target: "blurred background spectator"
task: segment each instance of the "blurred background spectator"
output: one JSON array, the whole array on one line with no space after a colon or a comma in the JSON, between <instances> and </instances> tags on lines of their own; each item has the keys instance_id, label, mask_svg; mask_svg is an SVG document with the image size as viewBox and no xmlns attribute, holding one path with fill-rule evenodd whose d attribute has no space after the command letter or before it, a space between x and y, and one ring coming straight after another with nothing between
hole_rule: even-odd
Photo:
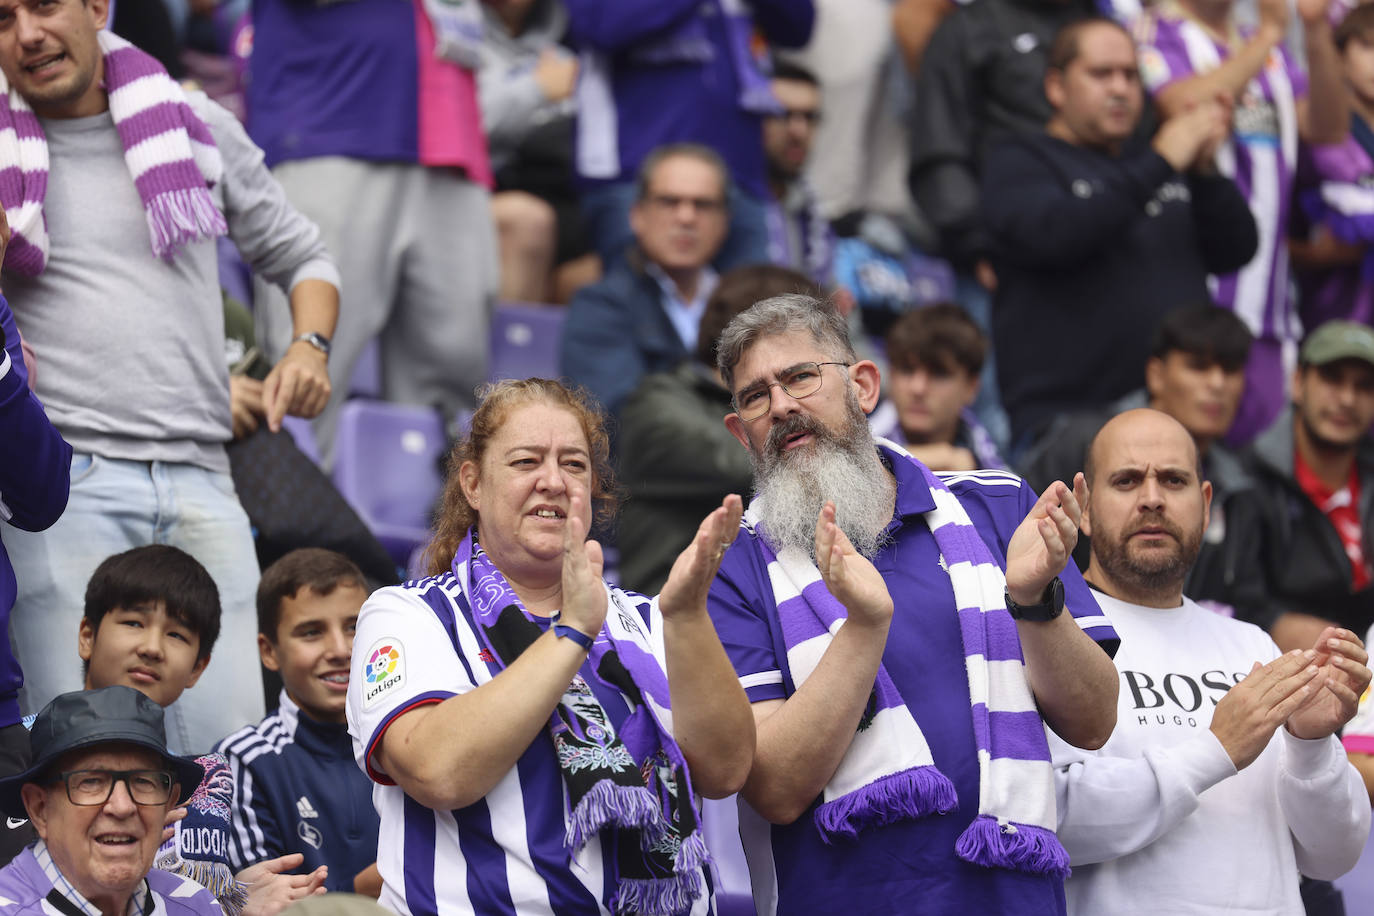
<instances>
[{"instance_id":1,"label":"blurred background spectator","mask_svg":"<svg viewBox=\"0 0 1374 916\"><path fill-rule=\"evenodd\" d=\"M804 274L775 264L738 267L723 276L706 304L693 354L671 370L648 375L626 401L621 414L619 477L627 495L620 512L619 537L622 581L629 589L655 595L666 581L674 560L696 534L704 512L720 504L727 494L736 493L747 499L752 494L752 469L749 457L727 429L722 418L733 410L732 399L716 368L716 344L720 333L733 317L762 299L790 292L822 297L821 289Z\"/></svg>"}]
</instances>

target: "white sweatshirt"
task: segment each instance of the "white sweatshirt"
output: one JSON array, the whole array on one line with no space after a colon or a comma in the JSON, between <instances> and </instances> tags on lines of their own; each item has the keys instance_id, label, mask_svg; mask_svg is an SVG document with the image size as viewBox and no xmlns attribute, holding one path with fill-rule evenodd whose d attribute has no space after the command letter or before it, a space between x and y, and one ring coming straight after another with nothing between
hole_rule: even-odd
<instances>
[{"instance_id":1,"label":"white sweatshirt","mask_svg":"<svg viewBox=\"0 0 1374 916\"><path fill-rule=\"evenodd\" d=\"M1187 598L1179 608L1157 609L1127 604L1098 592L1094 596L1122 639L1115 663L1121 677L1116 729L1104 748L1094 752L1073 748L1049 733L1056 778L1060 838L1071 856L1073 874L1066 884L1069 916L1188 914L1304 914L1299 894L1299 873L1332 880L1355 866L1370 830L1370 806L1358 773L1349 765L1337 738L1307 741L1294 738L1282 726L1257 760L1239 774L1209 727L1216 702L1258 662L1267 663L1280 652L1263 630L1205 610Z\"/></svg>"}]
</instances>

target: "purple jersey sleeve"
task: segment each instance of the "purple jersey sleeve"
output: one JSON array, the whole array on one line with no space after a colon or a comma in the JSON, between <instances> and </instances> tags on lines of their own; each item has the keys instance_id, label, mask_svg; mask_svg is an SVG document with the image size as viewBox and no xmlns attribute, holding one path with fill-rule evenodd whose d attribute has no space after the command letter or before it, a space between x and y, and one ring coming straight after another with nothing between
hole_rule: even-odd
<instances>
[{"instance_id":1,"label":"purple jersey sleeve","mask_svg":"<svg viewBox=\"0 0 1374 916\"><path fill-rule=\"evenodd\" d=\"M1153 95L1176 81L1190 77L1194 73L1180 29L1182 20L1152 15L1142 19L1137 29L1138 58L1141 80L1147 91Z\"/></svg>"},{"instance_id":2,"label":"purple jersey sleeve","mask_svg":"<svg viewBox=\"0 0 1374 916\"><path fill-rule=\"evenodd\" d=\"M724 557L718 574L710 589L708 608L719 637L751 703L786 697L783 681L784 653L775 644L769 622L769 615L775 613L771 600L771 588L762 556L750 532L742 531Z\"/></svg>"}]
</instances>

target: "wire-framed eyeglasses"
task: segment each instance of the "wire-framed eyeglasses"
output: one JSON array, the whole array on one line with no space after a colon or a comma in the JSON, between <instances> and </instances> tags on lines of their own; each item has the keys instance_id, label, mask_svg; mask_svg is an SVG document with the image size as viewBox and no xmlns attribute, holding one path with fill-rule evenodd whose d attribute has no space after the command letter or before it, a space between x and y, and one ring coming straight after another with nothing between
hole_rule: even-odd
<instances>
[{"instance_id":1,"label":"wire-framed eyeglasses","mask_svg":"<svg viewBox=\"0 0 1374 916\"><path fill-rule=\"evenodd\" d=\"M792 398L800 400L815 394L821 389L823 380L822 367L832 365L848 368L850 363L836 361L799 363L780 372L778 381L757 384L742 390L735 398L735 410L743 421L752 421L767 414L771 405L771 389L777 385Z\"/></svg>"},{"instance_id":2,"label":"wire-framed eyeglasses","mask_svg":"<svg viewBox=\"0 0 1374 916\"><path fill-rule=\"evenodd\" d=\"M58 776L65 785L67 796L71 803L78 806L95 806L105 804L112 795L115 783L123 781L133 801L138 805L153 806L165 804L170 798L173 782L172 774L166 771L145 769L126 770L85 769L59 772Z\"/></svg>"}]
</instances>

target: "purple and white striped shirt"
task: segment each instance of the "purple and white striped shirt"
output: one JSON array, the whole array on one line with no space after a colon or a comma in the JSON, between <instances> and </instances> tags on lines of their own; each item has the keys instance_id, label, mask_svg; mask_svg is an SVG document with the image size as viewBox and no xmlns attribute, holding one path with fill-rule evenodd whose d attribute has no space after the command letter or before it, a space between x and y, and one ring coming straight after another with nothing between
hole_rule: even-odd
<instances>
[{"instance_id":1,"label":"purple and white striped shirt","mask_svg":"<svg viewBox=\"0 0 1374 916\"><path fill-rule=\"evenodd\" d=\"M1297 160L1298 136L1296 101L1307 94L1307 78L1281 45L1271 51L1268 60L1237 99L1230 138L1217 150L1217 165L1222 174L1232 178L1249 203L1259 231L1259 249L1254 259L1237 273L1209 278L1215 302L1236 312L1259 339L1295 342L1302 334L1294 306L1285 240ZM1152 94L1175 82L1215 68L1230 55L1230 48L1169 0L1137 20L1136 32L1142 81ZM1249 38L1248 31L1239 30L1241 38Z\"/></svg>"},{"instance_id":2,"label":"purple and white striped shirt","mask_svg":"<svg viewBox=\"0 0 1374 916\"><path fill-rule=\"evenodd\" d=\"M376 861L385 885L379 903L401 916L473 913L517 916L610 916L615 873L610 847L591 841L570 857L564 845L567 822L566 792L551 738L543 730L508 773L481 800L458 810L435 810L420 804L373 767L372 752L391 723L407 711L477 689L501 671L484 646L455 576L451 572L377 591L365 604L358 619L347 709L356 760L374 781L373 800L381 819ZM610 613L646 631L662 666L661 615L647 597L627 605L623 593L614 590ZM584 670L583 674L617 730L630 712L624 698ZM714 911L710 894L703 894L685 916L707 916Z\"/></svg>"}]
</instances>

